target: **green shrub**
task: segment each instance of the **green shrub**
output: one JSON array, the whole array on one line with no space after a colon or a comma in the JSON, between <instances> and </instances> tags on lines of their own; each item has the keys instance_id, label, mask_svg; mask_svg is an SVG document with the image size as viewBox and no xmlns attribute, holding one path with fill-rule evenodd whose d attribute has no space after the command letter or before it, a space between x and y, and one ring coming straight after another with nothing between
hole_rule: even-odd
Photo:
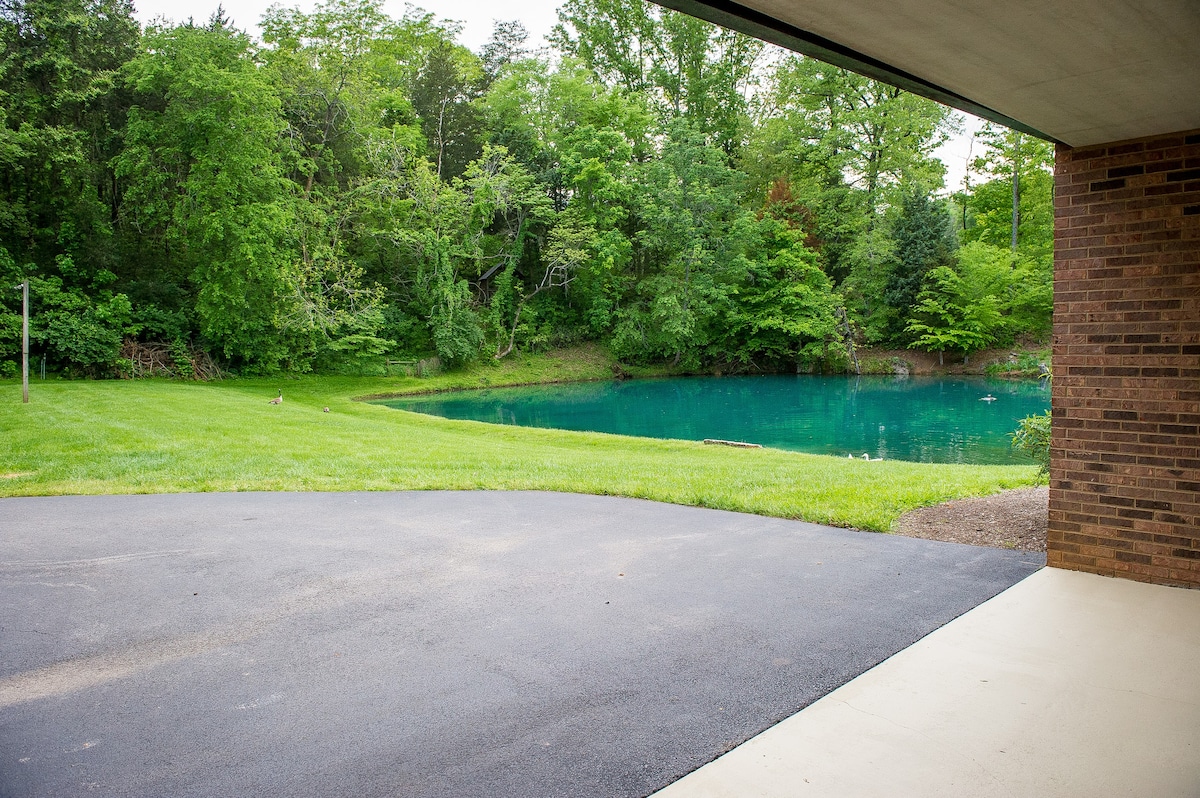
<instances>
[{"instance_id":1,"label":"green shrub","mask_svg":"<svg viewBox=\"0 0 1200 798\"><path fill-rule=\"evenodd\" d=\"M61 278L52 277L43 279L34 278L29 281L32 307L30 333L31 341L44 345L52 360L94 376L105 376L113 373L116 367L123 338L130 330L132 307L127 296L103 291L98 298L89 297L78 289L64 289Z\"/></svg>"},{"instance_id":2,"label":"green shrub","mask_svg":"<svg viewBox=\"0 0 1200 798\"><path fill-rule=\"evenodd\" d=\"M1039 464L1039 478L1048 478L1050 459L1051 415L1050 410L1044 413L1028 416L1020 421L1017 430L1010 434L1013 447L1027 454Z\"/></svg>"},{"instance_id":3,"label":"green shrub","mask_svg":"<svg viewBox=\"0 0 1200 798\"><path fill-rule=\"evenodd\" d=\"M994 376L1003 375L1007 376L1038 377L1049 376L1049 366L1051 359L1051 352L1047 350L1040 350L1033 352L1020 352L1010 356L1004 361L988 364L985 369L986 374Z\"/></svg>"}]
</instances>

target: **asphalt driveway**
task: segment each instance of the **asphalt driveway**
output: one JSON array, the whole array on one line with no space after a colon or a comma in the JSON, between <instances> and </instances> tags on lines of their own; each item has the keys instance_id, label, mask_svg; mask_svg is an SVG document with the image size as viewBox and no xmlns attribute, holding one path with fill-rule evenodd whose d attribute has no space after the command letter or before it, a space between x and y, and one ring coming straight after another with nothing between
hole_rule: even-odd
<instances>
[{"instance_id":1,"label":"asphalt driveway","mask_svg":"<svg viewBox=\"0 0 1200 798\"><path fill-rule=\"evenodd\" d=\"M406 492L319 494L210 494L2 499L0 512L0 796L397 796L426 797L646 796L801 708L1042 566L1044 556L822 527L810 524L618 498L523 492Z\"/></svg>"}]
</instances>

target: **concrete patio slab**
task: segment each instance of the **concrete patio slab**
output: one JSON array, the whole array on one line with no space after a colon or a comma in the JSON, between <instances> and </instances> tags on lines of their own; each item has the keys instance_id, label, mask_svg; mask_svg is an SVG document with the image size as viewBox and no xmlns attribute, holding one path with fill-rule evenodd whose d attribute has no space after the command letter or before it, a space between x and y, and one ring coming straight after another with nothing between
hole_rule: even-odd
<instances>
[{"instance_id":1,"label":"concrete patio slab","mask_svg":"<svg viewBox=\"0 0 1200 798\"><path fill-rule=\"evenodd\" d=\"M1018 796L1200 796L1200 591L1148 585L1048 567L936 631L783 722L658 793L654 798L762 798L900 796L996 798Z\"/></svg>"},{"instance_id":2,"label":"concrete patio slab","mask_svg":"<svg viewBox=\"0 0 1200 798\"><path fill-rule=\"evenodd\" d=\"M404 796L410 798L581 796L646 796L758 733L1041 567L1042 556L815 526L811 524L619 498L539 493L212 494L3 499L0 508L0 796L20 796Z\"/></svg>"}]
</instances>

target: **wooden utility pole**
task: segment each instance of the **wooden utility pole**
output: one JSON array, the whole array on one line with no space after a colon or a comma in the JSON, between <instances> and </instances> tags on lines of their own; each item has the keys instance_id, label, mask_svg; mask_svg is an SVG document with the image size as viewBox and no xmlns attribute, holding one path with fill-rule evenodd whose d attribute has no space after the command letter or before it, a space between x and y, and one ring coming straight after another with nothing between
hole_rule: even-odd
<instances>
[{"instance_id":1,"label":"wooden utility pole","mask_svg":"<svg viewBox=\"0 0 1200 798\"><path fill-rule=\"evenodd\" d=\"M28 379L29 375L28 363L29 357L29 284L27 279L17 287L23 290L22 321L22 389L23 403L29 403Z\"/></svg>"}]
</instances>

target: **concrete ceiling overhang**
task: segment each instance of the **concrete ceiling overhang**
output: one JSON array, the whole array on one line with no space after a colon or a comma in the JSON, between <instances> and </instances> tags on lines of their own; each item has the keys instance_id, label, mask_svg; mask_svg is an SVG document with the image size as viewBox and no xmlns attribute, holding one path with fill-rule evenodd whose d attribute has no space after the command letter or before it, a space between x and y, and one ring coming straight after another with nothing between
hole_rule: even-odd
<instances>
[{"instance_id":1,"label":"concrete ceiling overhang","mask_svg":"<svg viewBox=\"0 0 1200 798\"><path fill-rule=\"evenodd\" d=\"M896 85L969 112L1072 146L1082 146L1200 128L1200 0L806 0L655 0L664 5Z\"/></svg>"}]
</instances>

